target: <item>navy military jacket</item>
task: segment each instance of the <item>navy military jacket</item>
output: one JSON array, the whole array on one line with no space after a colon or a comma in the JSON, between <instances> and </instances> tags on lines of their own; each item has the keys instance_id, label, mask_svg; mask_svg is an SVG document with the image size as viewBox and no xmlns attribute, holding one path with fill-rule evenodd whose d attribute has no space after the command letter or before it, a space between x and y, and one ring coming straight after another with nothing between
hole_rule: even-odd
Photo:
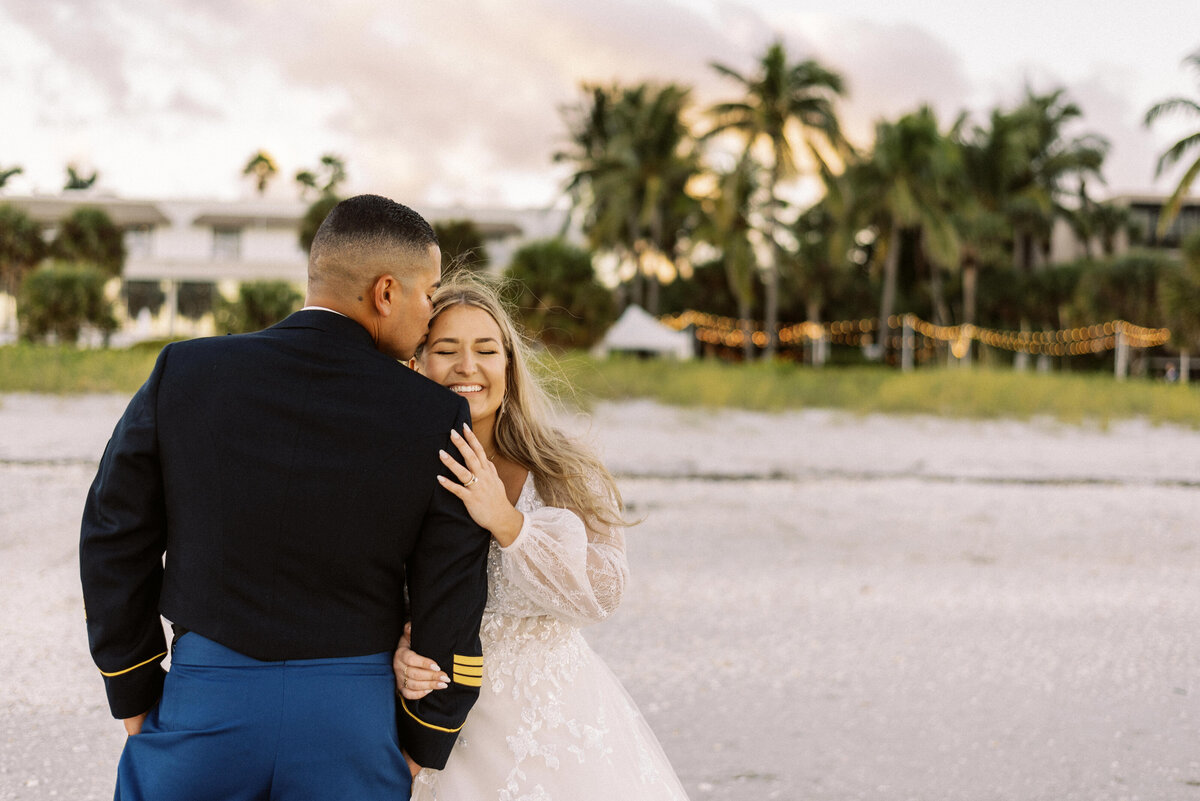
<instances>
[{"instance_id":1,"label":"navy military jacket","mask_svg":"<svg viewBox=\"0 0 1200 801\"><path fill-rule=\"evenodd\" d=\"M160 616L248 656L265 661L357 656L395 649L407 616L413 621L414 649L442 665L482 665L478 629L486 598L488 534L471 520L460 500L438 486L439 448L455 454L448 433L470 419L466 401L377 351L367 331L354 321L328 311L307 309L262 332L174 343L164 348L148 381L138 390L112 434L86 502L81 531L80 559L89 642L115 717L130 717L149 710L161 695L166 648ZM422 766L442 767L478 690L478 679L466 676L446 689L397 707L400 742Z\"/></svg>"}]
</instances>

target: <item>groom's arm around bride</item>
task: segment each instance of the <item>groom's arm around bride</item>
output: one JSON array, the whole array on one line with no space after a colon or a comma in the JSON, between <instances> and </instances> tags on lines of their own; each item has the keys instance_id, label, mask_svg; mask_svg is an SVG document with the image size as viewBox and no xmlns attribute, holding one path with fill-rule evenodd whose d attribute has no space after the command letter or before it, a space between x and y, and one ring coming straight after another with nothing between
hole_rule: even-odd
<instances>
[{"instance_id":1,"label":"groom's arm around bride","mask_svg":"<svg viewBox=\"0 0 1200 801\"><path fill-rule=\"evenodd\" d=\"M89 640L114 715L140 734L128 738L118 771L117 798L238 799L273 798L395 799L410 783L401 747L421 766L441 767L479 689L469 680L422 702L399 705L390 662L407 616L423 634L422 651L446 666L480 661L478 630L486 595L487 536L436 479L450 430L469 420L466 401L401 366L424 336L441 265L435 234L417 213L384 198L360 195L335 206L314 240L309 264L308 307L266 331L169 345L113 432L85 505L79 552ZM173 646L169 675L160 668L167 651L159 615L184 632Z\"/></svg>"}]
</instances>

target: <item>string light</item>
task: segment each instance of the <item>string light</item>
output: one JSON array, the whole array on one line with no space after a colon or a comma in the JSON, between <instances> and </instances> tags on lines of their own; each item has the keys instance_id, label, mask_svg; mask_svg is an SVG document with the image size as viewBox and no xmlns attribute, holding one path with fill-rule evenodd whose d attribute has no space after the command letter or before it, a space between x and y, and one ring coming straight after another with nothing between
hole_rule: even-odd
<instances>
[{"instance_id":1,"label":"string light","mask_svg":"<svg viewBox=\"0 0 1200 801\"><path fill-rule=\"evenodd\" d=\"M941 326L910 314L889 316L888 329L895 330L905 324L926 340L919 345L922 352L932 353L934 342L949 343L952 352L959 358L966 355L973 340L993 348L1037 355L1053 355L1057 356L1095 354L1115 349L1122 338L1128 347L1143 349L1164 346L1170 339L1170 329L1145 327L1119 320L1066 329L1035 331L1009 331L981 328L971 325ZM696 338L704 343L728 347L742 347L748 334L755 347L766 347L769 334L758 321L726 317L689 310L677 315L667 315L660 318L663 323L676 330L693 326ZM779 342L784 345L796 345L824 339L836 344L859 346L874 339L877 322L874 318L825 322L808 321L782 326L778 329ZM898 342L899 337L889 337Z\"/></svg>"}]
</instances>

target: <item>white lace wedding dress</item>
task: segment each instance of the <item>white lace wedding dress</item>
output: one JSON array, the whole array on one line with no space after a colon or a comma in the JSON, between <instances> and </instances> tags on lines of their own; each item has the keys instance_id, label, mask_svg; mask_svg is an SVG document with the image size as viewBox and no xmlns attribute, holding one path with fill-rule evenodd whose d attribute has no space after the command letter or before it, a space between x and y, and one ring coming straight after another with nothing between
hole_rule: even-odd
<instances>
[{"instance_id":1,"label":"white lace wedding dress","mask_svg":"<svg viewBox=\"0 0 1200 801\"><path fill-rule=\"evenodd\" d=\"M413 799L423 801L687 801L685 793L650 728L618 680L583 638L578 627L607 618L617 608L628 574L622 531L589 531L575 513L544 505L529 477L516 506L527 518L521 535L505 549L493 540L489 557L489 596L481 627L484 664L482 689L443 771L421 770L413 786Z\"/></svg>"}]
</instances>

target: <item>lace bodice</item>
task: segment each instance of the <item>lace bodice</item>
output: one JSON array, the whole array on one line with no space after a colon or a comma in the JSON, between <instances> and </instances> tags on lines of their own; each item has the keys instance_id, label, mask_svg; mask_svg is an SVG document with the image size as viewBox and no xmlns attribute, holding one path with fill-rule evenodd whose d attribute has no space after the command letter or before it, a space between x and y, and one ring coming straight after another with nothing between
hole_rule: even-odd
<instances>
[{"instance_id":1,"label":"lace bodice","mask_svg":"<svg viewBox=\"0 0 1200 801\"><path fill-rule=\"evenodd\" d=\"M598 622L608 617L618 607L628 576L623 533L620 529L595 530L587 528L578 515L566 509L545 506L529 476L515 506L526 518L520 534L509 546L502 548L493 540L488 560L489 592L486 612L517 617L551 616L562 622L577 626Z\"/></svg>"}]
</instances>

